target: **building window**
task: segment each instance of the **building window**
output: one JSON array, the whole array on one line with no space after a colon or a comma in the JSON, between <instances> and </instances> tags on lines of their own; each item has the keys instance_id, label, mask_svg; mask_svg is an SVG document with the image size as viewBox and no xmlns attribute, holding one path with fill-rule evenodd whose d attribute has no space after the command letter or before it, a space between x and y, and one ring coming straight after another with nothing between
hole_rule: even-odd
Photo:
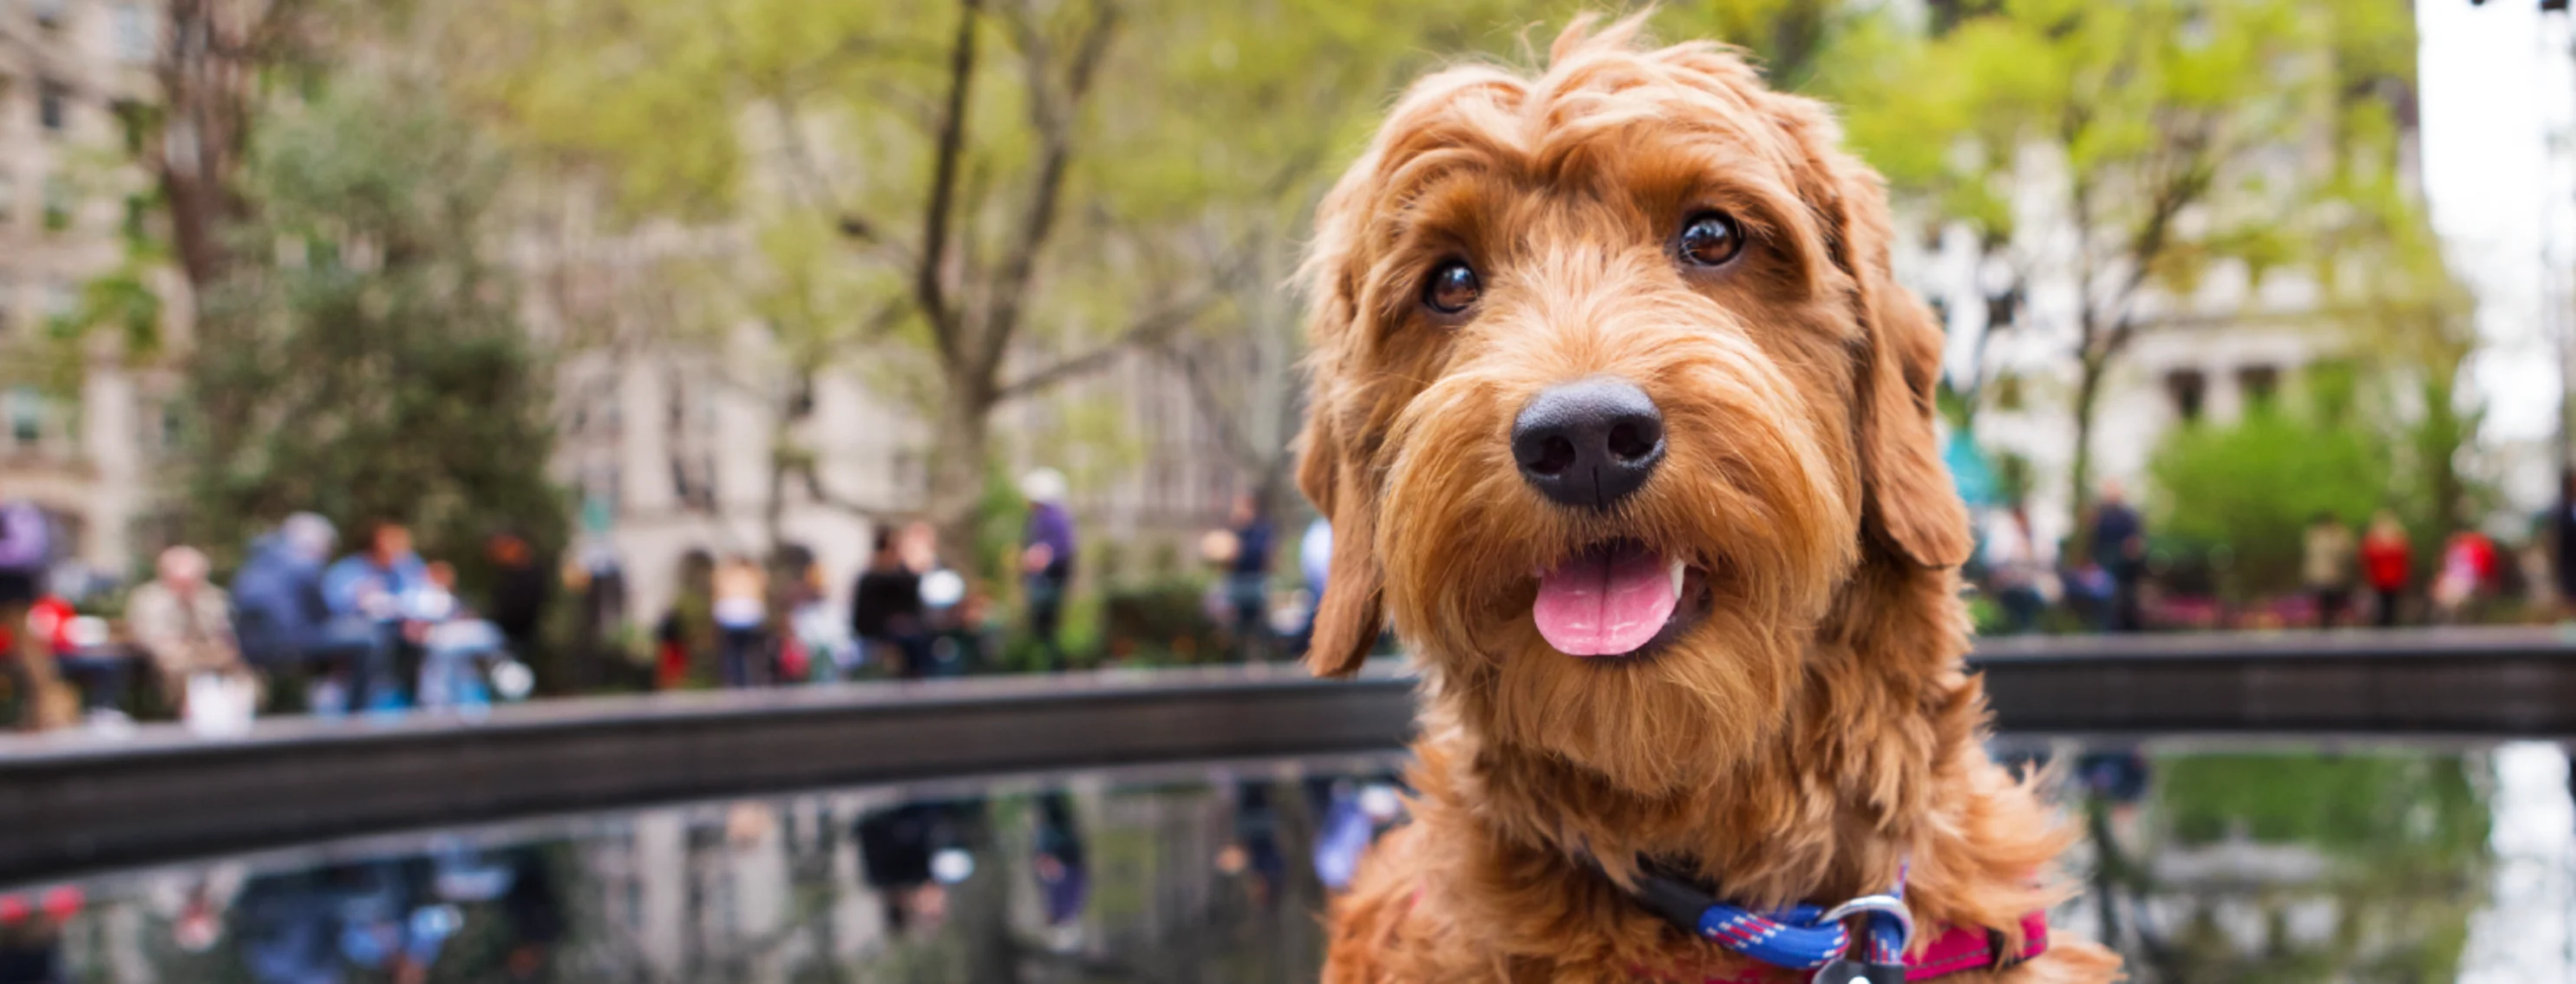
<instances>
[{"instance_id":1,"label":"building window","mask_svg":"<svg viewBox=\"0 0 2576 984\"><path fill-rule=\"evenodd\" d=\"M152 62L156 58L158 41L156 26L148 10L140 3L126 2L117 4L113 9L114 32L117 52L120 59L130 64L144 64Z\"/></svg>"},{"instance_id":2,"label":"building window","mask_svg":"<svg viewBox=\"0 0 2576 984\"><path fill-rule=\"evenodd\" d=\"M46 178L43 188L43 225L47 231L61 231L69 228L73 222L74 196L70 182L61 175L53 175Z\"/></svg>"},{"instance_id":3,"label":"building window","mask_svg":"<svg viewBox=\"0 0 2576 984\"><path fill-rule=\"evenodd\" d=\"M2168 373L2165 378L2165 385L2177 418L2187 422L2196 421L2201 418L2207 389L2207 378L2203 372L2196 370L2177 370Z\"/></svg>"},{"instance_id":4,"label":"building window","mask_svg":"<svg viewBox=\"0 0 2576 984\"><path fill-rule=\"evenodd\" d=\"M59 328L66 328L79 314L80 302L79 289L68 280L56 279L47 283L45 299L45 315L49 325Z\"/></svg>"},{"instance_id":5,"label":"building window","mask_svg":"<svg viewBox=\"0 0 2576 984\"><path fill-rule=\"evenodd\" d=\"M2271 406L2278 389L2280 370L2273 366L2248 366L2237 369L2236 378L2245 405L2249 410Z\"/></svg>"},{"instance_id":6,"label":"building window","mask_svg":"<svg viewBox=\"0 0 2576 984\"><path fill-rule=\"evenodd\" d=\"M44 80L39 83L38 110L39 122L43 129L49 133L59 136L68 130L71 95L67 87L53 80Z\"/></svg>"},{"instance_id":7,"label":"building window","mask_svg":"<svg viewBox=\"0 0 2576 984\"><path fill-rule=\"evenodd\" d=\"M43 436L45 409L41 395L32 387L22 386L9 390L7 401L7 415L12 444L17 448L30 449L40 444Z\"/></svg>"}]
</instances>

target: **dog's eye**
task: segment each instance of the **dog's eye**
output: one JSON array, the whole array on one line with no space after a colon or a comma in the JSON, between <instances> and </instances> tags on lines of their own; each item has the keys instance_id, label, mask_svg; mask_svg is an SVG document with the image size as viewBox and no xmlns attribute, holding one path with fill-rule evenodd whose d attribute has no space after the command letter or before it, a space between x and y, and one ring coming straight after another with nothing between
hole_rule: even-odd
<instances>
[{"instance_id":1,"label":"dog's eye","mask_svg":"<svg viewBox=\"0 0 2576 984\"><path fill-rule=\"evenodd\" d=\"M1735 220L1724 213L1711 211L1696 214L1685 223L1676 241L1676 252L1683 261L1700 267L1717 267L1729 262L1742 251L1743 237Z\"/></svg>"},{"instance_id":2,"label":"dog's eye","mask_svg":"<svg viewBox=\"0 0 2576 984\"><path fill-rule=\"evenodd\" d=\"M1435 269L1424 288L1423 303L1437 313L1451 315L1461 313L1476 302L1482 290L1476 274L1464 261L1452 260Z\"/></svg>"}]
</instances>

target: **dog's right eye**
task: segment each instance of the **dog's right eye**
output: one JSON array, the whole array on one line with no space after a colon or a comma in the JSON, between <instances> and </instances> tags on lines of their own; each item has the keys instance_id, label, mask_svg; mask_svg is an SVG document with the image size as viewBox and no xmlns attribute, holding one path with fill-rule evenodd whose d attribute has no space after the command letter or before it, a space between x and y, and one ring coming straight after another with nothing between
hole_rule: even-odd
<instances>
[{"instance_id":1,"label":"dog's right eye","mask_svg":"<svg viewBox=\"0 0 2576 984\"><path fill-rule=\"evenodd\" d=\"M1475 303L1481 292L1481 285L1474 271L1464 261L1452 260L1435 269L1423 290L1423 303L1433 311L1445 315L1459 314Z\"/></svg>"}]
</instances>

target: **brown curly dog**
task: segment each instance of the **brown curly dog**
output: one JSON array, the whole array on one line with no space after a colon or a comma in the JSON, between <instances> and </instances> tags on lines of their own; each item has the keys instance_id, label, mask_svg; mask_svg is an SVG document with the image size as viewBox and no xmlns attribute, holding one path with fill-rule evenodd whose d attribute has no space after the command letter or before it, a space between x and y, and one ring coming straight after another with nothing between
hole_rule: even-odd
<instances>
[{"instance_id":1,"label":"brown curly dog","mask_svg":"<svg viewBox=\"0 0 2576 984\"><path fill-rule=\"evenodd\" d=\"M1416 84L1323 204L1307 272L1317 352L1299 483L1337 530L1309 665L1327 676L1353 672L1389 620L1418 655L1425 679L1412 824L1387 835L1333 909L1328 982L1805 981L1813 971L1758 962L1648 900L1676 890L1762 912L1898 892L1919 927L1902 968L1878 959L1877 979L2089 983L2118 977L2117 957L2088 942L2045 936L2044 910L2063 896L2050 865L2072 838L2052 812L1984 752L1984 695L1961 666L1969 632L1952 570L1972 549L1966 514L1936 453L1933 396L1941 333L1922 304L1890 279L1886 201L1877 175L1845 152L1825 106L1767 90L1743 60L1711 43L1644 49L1635 18L1596 32L1576 21L1535 78L1483 66L1446 70Z\"/></svg>"}]
</instances>

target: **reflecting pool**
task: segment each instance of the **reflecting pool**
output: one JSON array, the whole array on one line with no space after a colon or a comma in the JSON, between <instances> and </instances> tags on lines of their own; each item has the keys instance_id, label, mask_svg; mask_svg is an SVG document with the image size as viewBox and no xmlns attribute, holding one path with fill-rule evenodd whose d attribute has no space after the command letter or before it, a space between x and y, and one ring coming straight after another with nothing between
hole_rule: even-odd
<instances>
[{"instance_id":1,"label":"reflecting pool","mask_svg":"<svg viewBox=\"0 0 2576 984\"><path fill-rule=\"evenodd\" d=\"M0 984L11 982L919 982L1309 982L1318 976L1323 938L1318 913L1374 833L1402 820L1395 754L1100 771L789 794L346 841L0 891ZM2142 981L2569 981L2576 906L2576 817L2559 746L2379 742L2241 742L2179 738L2128 744L2012 743L2004 750L2055 772L2069 817L2088 833L2072 860L2092 891L2056 915L2060 930L2113 940Z\"/></svg>"}]
</instances>

